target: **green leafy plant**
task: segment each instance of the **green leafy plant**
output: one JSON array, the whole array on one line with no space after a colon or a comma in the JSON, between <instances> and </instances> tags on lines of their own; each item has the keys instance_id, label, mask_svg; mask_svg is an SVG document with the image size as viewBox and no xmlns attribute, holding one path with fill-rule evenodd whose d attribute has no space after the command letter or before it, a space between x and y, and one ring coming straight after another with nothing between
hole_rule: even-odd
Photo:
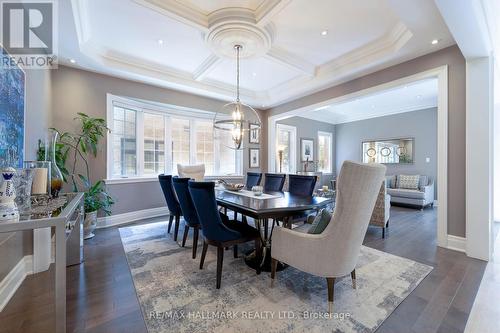
<instances>
[{"instance_id":1,"label":"green leafy plant","mask_svg":"<svg viewBox=\"0 0 500 333\"><path fill-rule=\"evenodd\" d=\"M57 142L55 152L55 157L56 163L62 174L64 182L67 182L67 177L69 176L69 172L65 166L69 153L69 147L66 147L63 143ZM38 142L37 157L37 161L46 161L46 151L45 153L46 148L42 141L39 138Z\"/></svg>"},{"instance_id":2,"label":"green leafy plant","mask_svg":"<svg viewBox=\"0 0 500 333\"><path fill-rule=\"evenodd\" d=\"M104 181L100 180L90 187L85 194L84 200L85 210L86 213L102 210L106 215L110 215L111 213L110 207L114 204L114 200L105 190L105 186Z\"/></svg>"},{"instance_id":3,"label":"green leafy plant","mask_svg":"<svg viewBox=\"0 0 500 333\"><path fill-rule=\"evenodd\" d=\"M65 161L69 158L70 166L67 172L72 185L73 191L78 192L81 188L85 193L85 211L90 212L102 209L107 215L111 214L109 207L114 203L111 197L105 190L104 182L100 180L93 184L91 182L90 170L88 160L89 156L97 157L99 141L110 131L107 127L104 119L90 117L84 113L78 113L74 120L80 121L80 131L77 133L66 132L62 133L58 131L60 136L58 144L62 145L61 151ZM79 162L83 163L85 174L77 173L77 166Z\"/></svg>"}]
</instances>

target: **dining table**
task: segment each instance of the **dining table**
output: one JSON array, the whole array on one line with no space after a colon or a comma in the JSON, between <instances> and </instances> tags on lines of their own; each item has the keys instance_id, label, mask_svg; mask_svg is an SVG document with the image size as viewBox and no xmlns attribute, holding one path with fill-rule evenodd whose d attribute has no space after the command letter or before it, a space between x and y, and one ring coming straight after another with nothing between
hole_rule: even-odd
<instances>
[{"instance_id":1,"label":"dining table","mask_svg":"<svg viewBox=\"0 0 500 333\"><path fill-rule=\"evenodd\" d=\"M330 197L322 197L314 195L308 196L301 196L292 194L288 192L264 192L260 195L255 195L254 192L246 190L234 191L227 190L222 187L216 187L216 203L226 211L230 210L247 218L253 218L256 227L260 232L262 240L262 258L255 258L255 251L250 251L245 258L247 265L256 269L258 265L262 271L270 271L271 267L271 258L272 232L276 224L281 222L283 227L292 228L292 221L294 221L294 217L303 216L307 214L316 212L323 208L334 205L334 198ZM280 263L278 270L286 269L286 265ZM271 221L271 229L269 222Z\"/></svg>"}]
</instances>

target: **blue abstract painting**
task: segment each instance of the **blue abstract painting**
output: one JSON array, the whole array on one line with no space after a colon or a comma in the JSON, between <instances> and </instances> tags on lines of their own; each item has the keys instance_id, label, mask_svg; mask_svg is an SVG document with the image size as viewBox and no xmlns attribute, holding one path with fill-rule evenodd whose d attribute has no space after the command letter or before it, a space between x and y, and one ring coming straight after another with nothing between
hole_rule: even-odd
<instances>
[{"instance_id":1,"label":"blue abstract painting","mask_svg":"<svg viewBox=\"0 0 500 333\"><path fill-rule=\"evenodd\" d=\"M22 167L24 155L24 130L25 108L25 74L23 70L18 67L14 68L7 67L2 65L4 62L0 63L0 168L9 167ZM0 45L1 59L9 56Z\"/></svg>"}]
</instances>

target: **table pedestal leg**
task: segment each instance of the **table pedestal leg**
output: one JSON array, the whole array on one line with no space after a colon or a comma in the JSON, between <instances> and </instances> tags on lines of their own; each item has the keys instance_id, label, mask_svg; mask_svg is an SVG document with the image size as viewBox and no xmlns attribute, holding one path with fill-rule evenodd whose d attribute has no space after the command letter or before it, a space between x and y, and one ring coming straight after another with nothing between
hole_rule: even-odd
<instances>
[{"instance_id":1,"label":"table pedestal leg","mask_svg":"<svg viewBox=\"0 0 500 333\"><path fill-rule=\"evenodd\" d=\"M65 232L65 224L58 224L55 228L55 275L55 297L56 333L66 333L66 255Z\"/></svg>"}]
</instances>

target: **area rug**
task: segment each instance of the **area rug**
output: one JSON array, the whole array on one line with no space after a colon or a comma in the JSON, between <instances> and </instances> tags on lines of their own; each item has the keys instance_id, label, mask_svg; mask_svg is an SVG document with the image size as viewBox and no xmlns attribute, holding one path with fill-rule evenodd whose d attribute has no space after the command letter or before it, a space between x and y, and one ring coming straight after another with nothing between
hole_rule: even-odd
<instances>
[{"instance_id":1,"label":"area rug","mask_svg":"<svg viewBox=\"0 0 500 333\"><path fill-rule=\"evenodd\" d=\"M216 290L216 249L209 246L203 271L199 269L200 245L197 259L191 259L192 235L183 249L166 232L166 223L162 222L120 228L120 233L143 314L149 333L172 332L373 332L417 286L433 268L420 263L363 246L356 269L357 289L352 288L350 276L337 280L335 287L334 313L328 313L326 279L313 276L290 267L278 273L274 288L270 287L270 273L264 272L258 275L244 263L243 256L234 259L232 249L226 252L224 258L221 289Z\"/></svg>"}]
</instances>

